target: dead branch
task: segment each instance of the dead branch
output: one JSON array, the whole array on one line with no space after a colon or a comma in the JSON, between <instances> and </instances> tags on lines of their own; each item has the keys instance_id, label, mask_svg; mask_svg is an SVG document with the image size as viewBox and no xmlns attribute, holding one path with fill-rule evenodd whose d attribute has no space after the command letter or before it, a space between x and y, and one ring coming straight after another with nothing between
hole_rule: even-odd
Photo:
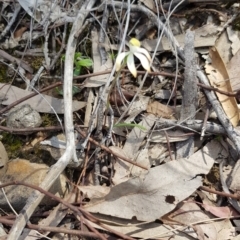
<instances>
[{"instance_id":1,"label":"dead branch","mask_svg":"<svg viewBox=\"0 0 240 240\"><path fill-rule=\"evenodd\" d=\"M51 187L54 182L69 163L72 158L76 163L78 160L76 154L74 136L74 132L72 110L72 89L73 67L73 62L77 41L75 34L82 25L84 21L87 16L89 11L92 7L95 4L96 0L92 0L84 3L84 4L79 11L74 23L69 37L66 51L66 55L64 77L64 102L65 122L66 144L66 149L64 153L57 163L52 166L49 171L46 177L43 181L40 187L47 190ZM29 198L25 206L20 213L11 229L8 239L13 240L18 239L22 231L29 219L32 214L45 195L39 193L35 191Z\"/></svg>"}]
</instances>

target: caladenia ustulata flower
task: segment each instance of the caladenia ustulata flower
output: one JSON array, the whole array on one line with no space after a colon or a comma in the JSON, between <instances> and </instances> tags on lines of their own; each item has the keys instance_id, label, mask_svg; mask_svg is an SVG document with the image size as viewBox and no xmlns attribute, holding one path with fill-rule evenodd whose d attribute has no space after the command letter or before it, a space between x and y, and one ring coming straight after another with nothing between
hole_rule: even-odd
<instances>
[{"instance_id":1,"label":"caladenia ustulata flower","mask_svg":"<svg viewBox=\"0 0 240 240\"><path fill-rule=\"evenodd\" d=\"M136 79L137 73L137 72L134 61L134 56L138 58L141 62L141 64L146 71L148 72L152 71L150 69L151 56L150 55L146 49L140 47L141 45L140 41L135 38L132 38L129 43L129 51L120 53L117 57L116 60L116 71L118 71L121 69L122 63L126 56L126 62L129 70Z\"/></svg>"}]
</instances>

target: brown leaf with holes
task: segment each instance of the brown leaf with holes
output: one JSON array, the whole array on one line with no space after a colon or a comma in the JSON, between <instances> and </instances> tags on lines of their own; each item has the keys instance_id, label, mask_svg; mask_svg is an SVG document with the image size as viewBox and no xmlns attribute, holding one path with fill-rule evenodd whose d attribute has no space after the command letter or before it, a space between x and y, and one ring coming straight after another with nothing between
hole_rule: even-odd
<instances>
[{"instance_id":1,"label":"brown leaf with holes","mask_svg":"<svg viewBox=\"0 0 240 240\"><path fill-rule=\"evenodd\" d=\"M198 187L202 185L202 179L200 175L207 174L212 167L215 160L222 148L219 142L215 141L211 141L205 146L187 159L178 159L178 161L171 161L153 168L151 168L138 176L135 175L128 180L112 187L107 195L103 197L89 199L91 201L84 206L85 210L96 213L106 214L120 218L130 219L135 218L141 221L153 221L172 211L178 203L182 201L192 194ZM221 153L227 157L228 153L226 152L221 152Z\"/></svg>"}]
</instances>

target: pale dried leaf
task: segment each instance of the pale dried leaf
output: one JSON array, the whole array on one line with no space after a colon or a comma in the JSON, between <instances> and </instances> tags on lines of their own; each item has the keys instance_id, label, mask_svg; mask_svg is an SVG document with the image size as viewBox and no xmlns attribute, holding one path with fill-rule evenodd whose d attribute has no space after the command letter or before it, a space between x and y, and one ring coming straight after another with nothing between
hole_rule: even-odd
<instances>
[{"instance_id":1,"label":"pale dried leaf","mask_svg":"<svg viewBox=\"0 0 240 240\"><path fill-rule=\"evenodd\" d=\"M132 160L134 160L142 143L142 142L152 127L155 121L155 116L151 114L143 118L143 120L137 124L141 126L146 130L143 130L137 126L132 129L128 136L124 146L123 149L121 149L117 147L110 147L110 148L113 152L117 152L119 154ZM130 174L131 170L132 164L131 164L120 159L117 159L114 165L115 172L114 176L112 180L114 184L118 184L127 180ZM149 162L146 166L146 167L149 166ZM138 162L137 159L136 162Z\"/></svg>"},{"instance_id":2,"label":"pale dried leaf","mask_svg":"<svg viewBox=\"0 0 240 240\"><path fill-rule=\"evenodd\" d=\"M132 127L122 126L124 127L120 126L122 127L118 126L114 126L116 127L113 127L112 132L117 135L124 136L125 138L127 130L125 130L129 128L132 129ZM105 116L104 119L104 126L108 128L111 126L112 122L111 116ZM115 119L114 117L114 122L117 122L118 120L117 116ZM125 120L124 123L126 123Z\"/></svg>"},{"instance_id":3,"label":"pale dried leaf","mask_svg":"<svg viewBox=\"0 0 240 240\"><path fill-rule=\"evenodd\" d=\"M195 48L203 47L214 46L215 42L217 38L217 34L219 30L217 26L213 24L207 24L195 30L195 37L194 44ZM172 49L171 43L167 37L163 37L162 40L159 45L157 45L158 40L158 38L156 39L151 40L147 39L142 42L143 47L147 49L149 51L154 51L156 47L156 46L159 46L157 50L160 51L168 51ZM182 47L184 47L185 41L185 34L179 34L181 35L176 35L175 37L177 41L180 45Z\"/></svg>"},{"instance_id":4,"label":"pale dried leaf","mask_svg":"<svg viewBox=\"0 0 240 240\"><path fill-rule=\"evenodd\" d=\"M137 156L136 162L142 165L142 166L146 166L149 170L150 168L151 167L149 158L148 149L146 148L140 150ZM131 173L134 176L139 176L141 174L146 172L147 171L143 169L136 166L132 166Z\"/></svg>"},{"instance_id":5,"label":"pale dried leaf","mask_svg":"<svg viewBox=\"0 0 240 240\"><path fill-rule=\"evenodd\" d=\"M224 63L219 54L217 49L213 47L213 48L210 49L210 54L212 61L212 63L205 66L206 72L208 74L208 78L212 86L226 92L232 92L232 90L229 80L228 82L229 77ZM233 125L233 126L237 126L237 125L239 121L239 112L236 100L234 97L229 97L223 94L216 92L216 94L226 114Z\"/></svg>"},{"instance_id":6,"label":"pale dried leaf","mask_svg":"<svg viewBox=\"0 0 240 240\"><path fill-rule=\"evenodd\" d=\"M105 196L109 193L110 189L109 187L103 186L78 186L78 189L84 194L84 198L90 198L88 199L97 198L103 197Z\"/></svg>"},{"instance_id":7,"label":"pale dried leaf","mask_svg":"<svg viewBox=\"0 0 240 240\"><path fill-rule=\"evenodd\" d=\"M240 240L240 235L236 236L230 240Z\"/></svg>"},{"instance_id":8,"label":"pale dried leaf","mask_svg":"<svg viewBox=\"0 0 240 240\"><path fill-rule=\"evenodd\" d=\"M65 135L61 133L62 134L55 135L57 136L53 136L49 139L46 139L40 142L41 145L46 145L56 148L62 149L66 149L66 140ZM75 145L76 149L82 149L81 143L79 142Z\"/></svg>"},{"instance_id":9,"label":"pale dried leaf","mask_svg":"<svg viewBox=\"0 0 240 240\"><path fill-rule=\"evenodd\" d=\"M194 228L195 232L191 231L187 231L186 233L195 238L203 240L211 239L212 240L217 240L217 232L214 223L195 224L193 223L204 222L210 220L209 216L208 216L202 211L198 205L192 202L186 202L178 209L171 214L176 216L172 218L174 219L173 220L180 222L186 225L190 225L194 224Z\"/></svg>"},{"instance_id":10,"label":"pale dried leaf","mask_svg":"<svg viewBox=\"0 0 240 240\"><path fill-rule=\"evenodd\" d=\"M176 161L172 161L160 166L150 169L148 173L144 174L139 177L135 177L116 186L112 187L109 193L105 198L93 199L85 207L89 212L95 212L128 219L135 217L139 220L146 221L153 221L173 210L179 202L191 195L198 187L202 185L200 174L207 174L214 163L214 159L218 157L220 145L217 141L212 141L200 150L192 155L189 159L183 159ZM169 195L172 200L171 202L167 201Z\"/></svg>"},{"instance_id":11,"label":"pale dried leaf","mask_svg":"<svg viewBox=\"0 0 240 240\"><path fill-rule=\"evenodd\" d=\"M149 140L151 142L153 142L158 143L156 142L167 143L168 141L171 142L175 142L184 141L188 139L189 137L190 136L180 130L172 131L174 130L167 130L166 133L164 131L158 130L156 130L150 135ZM167 137L166 135L167 133Z\"/></svg>"},{"instance_id":12,"label":"pale dried leaf","mask_svg":"<svg viewBox=\"0 0 240 240\"><path fill-rule=\"evenodd\" d=\"M112 179L112 182L116 185L129 179L129 173L130 175L129 168L129 163L126 162L120 159L117 159L114 164L114 171L115 171L114 175ZM112 152L124 157L127 157L127 155L124 151L124 150L118 147L114 146L111 146L109 147Z\"/></svg>"},{"instance_id":13,"label":"pale dried leaf","mask_svg":"<svg viewBox=\"0 0 240 240\"><path fill-rule=\"evenodd\" d=\"M60 202L54 209L50 211L49 215L38 222L38 226L50 226L55 227L59 225L59 224L62 220L68 213L68 209L63 206ZM35 230L25 230L21 236L19 240L25 240L23 239L31 240L35 240L39 239L39 233ZM68 201L66 202L71 203L75 202L76 196L76 194L71 192L64 196L63 200ZM44 232L44 235L46 236L50 233L48 232Z\"/></svg>"},{"instance_id":14,"label":"pale dried leaf","mask_svg":"<svg viewBox=\"0 0 240 240\"><path fill-rule=\"evenodd\" d=\"M95 97L92 89L90 89L88 93L88 98L87 100L85 113L84 120L84 124L85 126L89 126L89 122L91 121L91 116L93 115L91 115L93 110L93 106L96 105L97 98Z\"/></svg>"},{"instance_id":15,"label":"pale dried leaf","mask_svg":"<svg viewBox=\"0 0 240 240\"><path fill-rule=\"evenodd\" d=\"M64 100L62 99L55 98L47 95L41 94L42 95L39 94L17 105L20 105L29 104L32 108L38 112L47 113L54 113L53 109L59 114L63 114L64 112ZM22 98L32 93L29 92L24 90L17 87L4 84L0 83L0 96L1 96L7 99L3 100L2 103L4 105L8 105L13 103ZM82 108L86 106L86 103L84 102L74 100L73 103L73 111L77 111Z\"/></svg>"},{"instance_id":16,"label":"pale dried leaf","mask_svg":"<svg viewBox=\"0 0 240 240\"><path fill-rule=\"evenodd\" d=\"M41 21L45 19L46 18L50 19L52 22L56 21L56 20L66 16L66 13L62 11L65 9L63 8L59 5L57 1L43 0L20 0L18 1L22 8L33 18L38 22L42 24Z\"/></svg>"},{"instance_id":17,"label":"pale dried leaf","mask_svg":"<svg viewBox=\"0 0 240 240\"><path fill-rule=\"evenodd\" d=\"M156 143L158 144L155 144L151 147L148 149L149 158L152 166L153 165L160 165L161 162L165 159L166 155L165 153L168 151L167 146L166 144Z\"/></svg>"},{"instance_id":18,"label":"pale dried leaf","mask_svg":"<svg viewBox=\"0 0 240 240\"><path fill-rule=\"evenodd\" d=\"M7 171L8 155L4 146L0 140L0 178L2 178L6 172Z\"/></svg>"},{"instance_id":19,"label":"pale dried leaf","mask_svg":"<svg viewBox=\"0 0 240 240\"><path fill-rule=\"evenodd\" d=\"M154 0L147 0L149 1L140 0L140 2L142 2L145 6L153 11L155 11L156 7Z\"/></svg>"},{"instance_id":20,"label":"pale dried leaf","mask_svg":"<svg viewBox=\"0 0 240 240\"><path fill-rule=\"evenodd\" d=\"M158 117L160 117L170 119L175 119L173 115L174 115L174 112L172 108L166 105L162 104L157 101L155 101L153 102L148 104L147 110L145 110L149 113L151 113Z\"/></svg>"},{"instance_id":21,"label":"pale dried leaf","mask_svg":"<svg viewBox=\"0 0 240 240\"><path fill-rule=\"evenodd\" d=\"M229 178L228 184L229 182L229 188L234 192L239 193L240 191L240 161L238 160L235 165L233 171L231 171L230 175L228 176Z\"/></svg>"},{"instance_id":22,"label":"pale dried leaf","mask_svg":"<svg viewBox=\"0 0 240 240\"><path fill-rule=\"evenodd\" d=\"M36 14L38 13L33 14L34 11L35 13L35 10L38 6L44 2L44 0L18 0L19 3L24 10L32 17L37 21L39 22L41 19L39 15Z\"/></svg>"},{"instance_id":23,"label":"pale dried leaf","mask_svg":"<svg viewBox=\"0 0 240 240\"><path fill-rule=\"evenodd\" d=\"M142 129L137 126L133 128L129 135L128 136L123 148L124 152L126 153L128 158L133 159L136 155L142 143L142 142L149 132L155 122L156 119L154 115L150 114L146 116L145 115L143 119L138 125L142 126L145 130Z\"/></svg>"},{"instance_id":24,"label":"pale dried leaf","mask_svg":"<svg viewBox=\"0 0 240 240\"><path fill-rule=\"evenodd\" d=\"M233 214L232 209L227 206L225 207L221 207L213 206L205 204L200 205L207 211L214 215L215 216L221 218L228 218L232 216L233 216Z\"/></svg>"},{"instance_id":25,"label":"pale dried leaf","mask_svg":"<svg viewBox=\"0 0 240 240\"><path fill-rule=\"evenodd\" d=\"M140 95L137 100L135 100L129 109L128 113L129 115L129 116L125 122L132 122L136 116L140 113L144 111L146 111L150 98L151 97L142 96Z\"/></svg>"},{"instance_id":26,"label":"pale dried leaf","mask_svg":"<svg viewBox=\"0 0 240 240\"><path fill-rule=\"evenodd\" d=\"M234 56L236 53L240 48L240 41L238 35L238 31L234 31L232 28L232 26L231 26L226 29L227 31L228 37L231 42L233 43L231 45L232 53Z\"/></svg>"},{"instance_id":27,"label":"pale dried leaf","mask_svg":"<svg viewBox=\"0 0 240 240\"><path fill-rule=\"evenodd\" d=\"M107 225L110 228L114 230L128 235L132 237L144 239L156 239L161 237L161 240L170 240L173 235L172 231L170 230L169 226L154 222L150 222L144 223L139 221L133 220L128 220L100 214L94 214L97 218L102 220L106 226ZM105 230L98 225L92 222L88 221L89 224L95 228ZM175 238L173 239L181 240L178 237L180 233L177 232L174 234ZM192 238L188 238L186 239L192 240Z\"/></svg>"},{"instance_id":28,"label":"pale dried leaf","mask_svg":"<svg viewBox=\"0 0 240 240\"><path fill-rule=\"evenodd\" d=\"M231 54L231 43L229 39L228 38L226 31L224 31L221 35L216 42L215 47L218 50L219 54L221 57L225 65L226 64L230 61L232 55Z\"/></svg>"},{"instance_id":29,"label":"pale dried leaf","mask_svg":"<svg viewBox=\"0 0 240 240\"><path fill-rule=\"evenodd\" d=\"M137 100L136 99L130 107L128 111L129 116L125 119L125 122L130 123L134 121L136 117L137 116L144 111L146 111L150 97L143 96L139 96Z\"/></svg>"},{"instance_id":30,"label":"pale dried leaf","mask_svg":"<svg viewBox=\"0 0 240 240\"><path fill-rule=\"evenodd\" d=\"M236 91L240 89L240 83L239 79L240 73L240 67L239 69L240 63L240 50L237 51L237 52L229 62L227 65L227 68L231 84L233 91Z\"/></svg>"},{"instance_id":31,"label":"pale dried leaf","mask_svg":"<svg viewBox=\"0 0 240 240\"><path fill-rule=\"evenodd\" d=\"M101 72L103 71L110 70L113 68L113 64L111 59L109 55L108 54L108 58L106 62L102 64L101 59L101 57L99 53L99 39L98 32L95 30L94 29L91 33L92 39L92 55L94 64L93 67L93 73ZM106 74L90 77L90 78L86 80L85 87L99 87L105 84L106 84L107 81L110 75L110 73L106 73Z\"/></svg>"}]
</instances>

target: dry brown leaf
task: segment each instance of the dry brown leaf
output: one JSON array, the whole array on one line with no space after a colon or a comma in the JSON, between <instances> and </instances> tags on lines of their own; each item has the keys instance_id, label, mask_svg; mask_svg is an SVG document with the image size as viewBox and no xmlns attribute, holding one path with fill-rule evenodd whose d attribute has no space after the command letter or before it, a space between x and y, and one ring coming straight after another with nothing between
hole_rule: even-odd
<instances>
[{"instance_id":1,"label":"dry brown leaf","mask_svg":"<svg viewBox=\"0 0 240 240\"><path fill-rule=\"evenodd\" d=\"M23 105L28 103L33 109L39 112L48 113L54 113L53 109L54 109L56 113L63 114L64 112L64 100L62 99L54 98L54 97L42 94L41 95L39 94L17 105ZM9 84L1 84L0 82L0 96L4 99L1 103L4 105L8 105L22 98L32 93L27 91L26 91L17 87L8 85ZM73 103L73 111L76 111L86 106L86 102L83 102L74 100Z\"/></svg>"},{"instance_id":2,"label":"dry brown leaf","mask_svg":"<svg viewBox=\"0 0 240 240\"><path fill-rule=\"evenodd\" d=\"M170 229L169 231L169 226L162 224L158 222L150 222L144 223L140 221L117 218L111 216L99 214L94 214L94 216L101 220L106 225L113 230L120 232L123 234L126 234L132 237L143 239L153 239L170 240L173 235L172 231ZM98 224L96 224L90 221L86 220L92 226L98 229L100 229L105 230ZM174 240L180 240L180 239L176 238L182 233L177 231L176 231ZM186 239L192 240L192 238L188 238ZM185 239L180 238L183 240Z\"/></svg>"},{"instance_id":3,"label":"dry brown leaf","mask_svg":"<svg viewBox=\"0 0 240 240\"><path fill-rule=\"evenodd\" d=\"M150 97L146 97L146 96L139 95L138 99L136 99L130 107L128 111L128 115L129 115L127 119L124 119L126 120L124 121L129 123L135 120L135 117L139 114L144 111L146 111L147 107L149 103Z\"/></svg>"},{"instance_id":4,"label":"dry brown leaf","mask_svg":"<svg viewBox=\"0 0 240 240\"><path fill-rule=\"evenodd\" d=\"M135 218L142 221L153 221L173 210L179 202L191 195L198 187L202 185L202 179L199 174L207 174L214 163L215 158L219 155L219 150L223 154L227 156L227 152L222 152L222 148L219 142L213 140L200 150L192 155L189 159L181 159L177 161L172 161L150 169L147 174L143 174L138 177L135 177L111 188L110 192L104 198L91 199L90 203L85 206L86 210L97 213L108 214L112 216L129 219Z\"/></svg>"},{"instance_id":5,"label":"dry brown leaf","mask_svg":"<svg viewBox=\"0 0 240 240\"><path fill-rule=\"evenodd\" d=\"M101 54L99 54L99 34L96 30L92 30L91 34L92 36L92 50L93 64L94 62L93 69L93 73L110 70L114 67L113 66L112 60L109 55L108 57L105 63L102 63ZM85 83L85 87L99 87L105 84L106 84L108 77L109 79L110 73L106 73L106 74L94 76L87 79Z\"/></svg>"},{"instance_id":6,"label":"dry brown leaf","mask_svg":"<svg viewBox=\"0 0 240 240\"><path fill-rule=\"evenodd\" d=\"M179 130L167 130L166 132L161 130L154 130L156 131L152 132L151 136L150 136L148 141L157 143L158 142L162 143L173 142L178 142L187 140L190 136L187 134L183 132L185 131Z\"/></svg>"},{"instance_id":7,"label":"dry brown leaf","mask_svg":"<svg viewBox=\"0 0 240 240\"><path fill-rule=\"evenodd\" d=\"M8 160L8 155L4 146L0 140L0 157L1 155L0 162L0 177L2 178L6 172L7 170L7 163L9 159Z\"/></svg>"},{"instance_id":8,"label":"dry brown leaf","mask_svg":"<svg viewBox=\"0 0 240 240\"><path fill-rule=\"evenodd\" d=\"M109 193L110 189L109 187L103 186L78 186L78 189L84 194L84 198L89 198L89 199L93 198L97 198L105 196Z\"/></svg>"},{"instance_id":9,"label":"dry brown leaf","mask_svg":"<svg viewBox=\"0 0 240 240\"><path fill-rule=\"evenodd\" d=\"M236 232L233 227L229 219L213 222L215 221L209 221L210 217L202 211L200 207L195 203L191 202L186 202L177 210L172 213L171 215L175 215L176 216L171 218L174 220L180 222L186 225L190 225L193 226L193 231L194 229L195 233L187 228L184 232L189 235L196 238L196 239L207 240L220 240L231 239L235 236Z\"/></svg>"},{"instance_id":10,"label":"dry brown leaf","mask_svg":"<svg viewBox=\"0 0 240 240\"><path fill-rule=\"evenodd\" d=\"M227 65L227 69L229 74L231 84L233 91L238 91L240 88L240 83L239 79L240 73L240 50L238 50L238 51L233 57Z\"/></svg>"},{"instance_id":11,"label":"dry brown leaf","mask_svg":"<svg viewBox=\"0 0 240 240\"><path fill-rule=\"evenodd\" d=\"M134 160L135 158L136 162L141 162L144 166L149 167L149 161L145 159L145 163L142 162L144 160L137 156L136 156L142 143L142 142L149 132L155 122L155 118L154 115L150 114L146 116L145 116L142 121L138 124L142 126L144 130L136 126L132 130L128 135L124 146L123 149L114 146L110 147L112 151L129 158ZM136 170L136 168L132 166L132 164L125 162L120 159L117 159L114 165L115 172L114 176L112 180L115 184L119 184L121 182L128 180L130 174L130 170L135 172L140 171L146 171L142 169L140 169Z\"/></svg>"},{"instance_id":12,"label":"dry brown leaf","mask_svg":"<svg viewBox=\"0 0 240 240\"><path fill-rule=\"evenodd\" d=\"M15 31L14 34L14 38L21 38L22 34L27 30L27 27L21 27Z\"/></svg>"},{"instance_id":13,"label":"dry brown leaf","mask_svg":"<svg viewBox=\"0 0 240 240\"><path fill-rule=\"evenodd\" d=\"M219 31L217 26L213 24L207 24L195 30L195 37L194 44L195 48L205 47L214 46L215 42L217 38L217 34ZM152 40L146 39L142 42L142 46L148 50L148 51L153 52L155 49L157 45L158 47L157 51L168 51L172 49L171 42L167 37L163 37L159 45L158 42L158 38ZM185 41L185 34L181 34L179 35L174 36L181 47L184 47ZM146 2L148 1L143 1Z\"/></svg>"},{"instance_id":14,"label":"dry brown leaf","mask_svg":"<svg viewBox=\"0 0 240 240\"><path fill-rule=\"evenodd\" d=\"M227 206L223 207L213 206L205 204L200 205L207 211L211 213L215 216L221 218L228 218L233 216L234 213L236 217L237 215L235 210L233 213L233 209L232 208Z\"/></svg>"},{"instance_id":15,"label":"dry brown leaf","mask_svg":"<svg viewBox=\"0 0 240 240\"><path fill-rule=\"evenodd\" d=\"M155 2L154 0L149 0L147 1L141 0L139 1L143 3L142 4L146 5L145 6L153 11L155 11L156 7Z\"/></svg>"},{"instance_id":16,"label":"dry brown leaf","mask_svg":"<svg viewBox=\"0 0 240 240\"><path fill-rule=\"evenodd\" d=\"M147 110L145 110L149 113L151 113L158 117L160 117L170 119L176 119L173 117L174 113L174 112L171 107L162 104L157 101L155 101L153 102L148 104Z\"/></svg>"},{"instance_id":17,"label":"dry brown leaf","mask_svg":"<svg viewBox=\"0 0 240 240\"><path fill-rule=\"evenodd\" d=\"M228 37L232 44L231 45L231 52L234 56L236 53L240 48L240 42L238 34L239 34L238 31L233 30L232 27L233 26L230 26L226 28L226 32L227 30Z\"/></svg>"},{"instance_id":18,"label":"dry brown leaf","mask_svg":"<svg viewBox=\"0 0 240 240\"><path fill-rule=\"evenodd\" d=\"M226 67L220 55L219 54L217 49L213 47L213 48L210 49L210 56L212 60L212 63L205 66L206 72L208 74L208 78L212 86L226 92L232 92L232 89L229 81L228 71L227 73ZM239 121L239 112L236 100L234 97L230 97L220 93L216 92L216 94L226 114L230 120L234 127L235 125L236 127Z\"/></svg>"},{"instance_id":19,"label":"dry brown leaf","mask_svg":"<svg viewBox=\"0 0 240 240\"><path fill-rule=\"evenodd\" d=\"M231 43L227 35L227 33L225 30L217 40L215 44L215 47L218 51L220 55L223 60L224 63L227 64L231 58Z\"/></svg>"}]
</instances>

